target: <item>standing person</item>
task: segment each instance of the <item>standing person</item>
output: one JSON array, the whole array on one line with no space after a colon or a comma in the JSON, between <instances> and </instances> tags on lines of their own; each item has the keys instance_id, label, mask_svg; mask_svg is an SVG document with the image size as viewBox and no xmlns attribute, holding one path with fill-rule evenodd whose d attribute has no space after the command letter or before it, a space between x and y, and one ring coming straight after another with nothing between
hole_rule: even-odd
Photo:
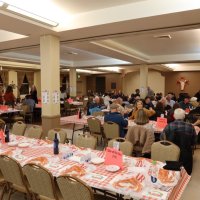
<instances>
[{"instance_id":1,"label":"standing person","mask_svg":"<svg viewBox=\"0 0 200 200\"><path fill-rule=\"evenodd\" d=\"M30 111L33 112L34 110L35 105L35 101L31 98L31 95L26 95L24 102L24 104L31 106L30 107Z\"/></svg>"},{"instance_id":2,"label":"standing person","mask_svg":"<svg viewBox=\"0 0 200 200\"><path fill-rule=\"evenodd\" d=\"M38 104L37 91L36 87L34 86L36 85L32 85L30 93L31 97L35 102L35 104Z\"/></svg>"},{"instance_id":3,"label":"standing person","mask_svg":"<svg viewBox=\"0 0 200 200\"><path fill-rule=\"evenodd\" d=\"M195 139L196 135L195 130L192 124L184 122L185 115L185 111L183 109L179 108L174 111L174 115L175 121L172 122L167 125L163 131L163 132L161 135L161 139L164 139L166 135L166 139L176 144L180 149L180 156L179 161L183 163L183 165L189 175L190 174L192 173L193 160L192 151L192 147L195 143Z\"/></svg>"},{"instance_id":4,"label":"standing person","mask_svg":"<svg viewBox=\"0 0 200 200\"><path fill-rule=\"evenodd\" d=\"M8 85L5 93L4 96L5 105L7 105L14 106L16 98L15 97L13 93L13 89L11 85Z\"/></svg>"},{"instance_id":5,"label":"standing person","mask_svg":"<svg viewBox=\"0 0 200 200\"><path fill-rule=\"evenodd\" d=\"M147 89L147 96L151 97L155 95L154 91L148 86Z\"/></svg>"}]
</instances>

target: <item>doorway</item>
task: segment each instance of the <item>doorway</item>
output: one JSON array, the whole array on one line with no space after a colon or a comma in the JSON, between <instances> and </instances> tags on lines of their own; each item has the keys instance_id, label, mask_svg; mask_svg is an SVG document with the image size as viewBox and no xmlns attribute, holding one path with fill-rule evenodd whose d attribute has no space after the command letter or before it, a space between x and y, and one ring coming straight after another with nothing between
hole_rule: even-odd
<instances>
[{"instance_id":1,"label":"doorway","mask_svg":"<svg viewBox=\"0 0 200 200\"><path fill-rule=\"evenodd\" d=\"M100 94L105 93L105 77L96 77L96 92L100 93L102 93Z\"/></svg>"}]
</instances>

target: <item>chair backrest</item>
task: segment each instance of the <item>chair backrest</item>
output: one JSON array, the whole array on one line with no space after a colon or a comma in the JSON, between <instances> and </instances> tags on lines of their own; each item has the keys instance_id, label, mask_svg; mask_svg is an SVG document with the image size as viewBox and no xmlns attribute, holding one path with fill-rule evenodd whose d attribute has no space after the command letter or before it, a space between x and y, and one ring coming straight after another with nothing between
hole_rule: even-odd
<instances>
[{"instance_id":1,"label":"chair backrest","mask_svg":"<svg viewBox=\"0 0 200 200\"><path fill-rule=\"evenodd\" d=\"M59 142L63 144L66 142L67 136L67 132L63 129L57 128L55 128L48 131L48 139L52 141L54 140L56 132L58 134L59 134L60 141Z\"/></svg>"},{"instance_id":2,"label":"chair backrest","mask_svg":"<svg viewBox=\"0 0 200 200\"><path fill-rule=\"evenodd\" d=\"M70 105L68 101L64 101L64 108L66 109L70 109Z\"/></svg>"},{"instance_id":3,"label":"chair backrest","mask_svg":"<svg viewBox=\"0 0 200 200\"><path fill-rule=\"evenodd\" d=\"M4 120L0 119L0 129L4 129L5 124L6 124Z\"/></svg>"},{"instance_id":4,"label":"chair backrest","mask_svg":"<svg viewBox=\"0 0 200 200\"><path fill-rule=\"evenodd\" d=\"M61 176L57 177L57 184L61 193L62 196L64 200L94 200L94 196L92 191L90 187L86 186L82 181L77 178L66 175L65 176Z\"/></svg>"},{"instance_id":5,"label":"chair backrest","mask_svg":"<svg viewBox=\"0 0 200 200\"><path fill-rule=\"evenodd\" d=\"M22 110L22 114L26 115L24 114L29 113L31 112L31 108L30 105L26 104L22 104L21 107Z\"/></svg>"},{"instance_id":6,"label":"chair backrest","mask_svg":"<svg viewBox=\"0 0 200 200\"><path fill-rule=\"evenodd\" d=\"M23 188L27 191L28 191L28 189L26 185L22 169L20 164L16 160L5 155L0 155L0 170L5 180L6 181L15 185Z\"/></svg>"},{"instance_id":7,"label":"chair backrest","mask_svg":"<svg viewBox=\"0 0 200 200\"><path fill-rule=\"evenodd\" d=\"M128 129L127 136L126 134L126 139L132 143L133 145L134 151L140 153L144 154L145 153L150 153L151 149L151 145L154 143L155 139L154 133L152 128L152 130L144 127L145 126L139 125L135 125Z\"/></svg>"},{"instance_id":8,"label":"chair backrest","mask_svg":"<svg viewBox=\"0 0 200 200\"><path fill-rule=\"evenodd\" d=\"M88 101L89 100L83 100L83 108L86 109Z\"/></svg>"},{"instance_id":9,"label":"chair backrest","mask_svg":"<svg viewBox=\"0 0 200 200\"><path fill-rule=\"evenodd\" d=\"M129 141L128 141L124 138L117 138L110 140L108 143L108 147L113 147L113 143L115 142L119 142L119 150L122 151L123 154L127 156L132 156L133 152L133 144Z\"/></svg>"},{"instance_id":10,"label":"chair backrest","mask_svg":"<svg viewBox=\"0 0 200 200\"><path fill-rule=\"evenodd\" d=\"M34 125L30 127L26 132L26 136L30 138L40 139L42 135L42 127L37 125Z\"/></svg>"},{"instance_id":11,"label":"chair backrest","mask_svg":"<svg viewBox=\"0 0 200 200\"><path fill-rule=\"evenodd\" d=\"M95 137L91 135L88 136L84 135L78 135L76 141L75 140L75 145L79 147L83 147L87 148L96 149L97 143L97 137Z\"/></svg>"},{"instance_id":12,"label":"chair backrest","mask_svg":"<svg viewBox=\"0 0 200 200\"><path fill-rule=\"evenodd\" d=\"M100 120L94 117L91 117L87 119L88 126L91 133L94 133L101 134L102 132L101 124Z\"/></svg>"},{"instance_id":13,"label":"chair backrest","mask_svg":"<svg viewBox=\"0 0 200 200\"><path fill-rule=\"evenodd\" d=\"M57 200L57 195L56 191L53 177L51 173L46 169L39 165L38 165L30 163L25 165L24 164L23 171L27 179L30 186L30 190L34 193L38 195L39 195L40 199L48 199L48 198L52 200L56 199Z\"/></svg>"},{"instance_id":14,"label":"chair backrest","mask_svg":"<svg viewBox=\"0 0 200 200\"><path fill-rule=\"evenodd\" d=\"M92 115L93 116L95 117L100 116L104 116L104 112L100 111L95 111L97 112L93 112Z\"/></svg>"},{"instance_id":15,"label":"chair backrest","mask_svg":"<svg viewBox=\"0 0 200 200\"><path fill-rule=\"evenodd\" d=\"M25 123L21 121L18 121L14 123L12 129L12 134L16 135L20 135L23 136L25 132L26 128L26 124Z\"/></svg>"},{"instance_id":16,"label":"chair backrest","mask_svg":"<svg viewBox=\"0 0 200 200\"><path fill-rule=\"evenodd\" d=\"M104 122L103 127L104 132L105 136L107 139L111 139L118 138L120 135L120 129L118 124L110 121L106 122Z\"/></svg>"},{"instance_id":17,"label":"chair backrest","mask_svg":"<svg viewBox=\"0 0 200 200\"><path fill-rule=\"evenodd\" d=\"M159 141L154 143L153 143L151 147L151 159L163 162L168 161L177 161L179 160L180 152L180 148L176 145L173 143L169 141Z\"/></svg>"}]
</instances>

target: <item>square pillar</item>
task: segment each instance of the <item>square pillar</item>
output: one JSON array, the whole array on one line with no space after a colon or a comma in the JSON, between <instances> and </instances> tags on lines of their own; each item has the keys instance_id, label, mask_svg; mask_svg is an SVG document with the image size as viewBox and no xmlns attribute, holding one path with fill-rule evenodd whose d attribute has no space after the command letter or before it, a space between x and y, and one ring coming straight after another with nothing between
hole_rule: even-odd
<instances>
[{"instance_id":1,"label":"square pillar","mask_svg":"<svg viewBox=\"0 0 200 200\"><path fill-rule=\"evenodd\" d=\"M41 92L46 91L48 92L48 96L49 100L47 103L42 103L42 121L43 133L44 131L43 137L45 137L50 129L58 127L60 127L60 100L58 104L53 102L53 96L52 96L55 92L55 91L59 93L60 95L60 44L59 40L60 39L55 36L51 35L45 35L40 37L40 48L41 70Z\"/></svg>"}]
</instances>

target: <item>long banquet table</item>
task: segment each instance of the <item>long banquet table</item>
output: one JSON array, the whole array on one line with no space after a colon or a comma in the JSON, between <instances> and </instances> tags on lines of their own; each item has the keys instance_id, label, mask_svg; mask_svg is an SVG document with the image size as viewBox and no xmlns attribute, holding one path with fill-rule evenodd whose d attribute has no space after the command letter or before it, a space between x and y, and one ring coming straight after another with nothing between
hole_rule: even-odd
<instances>
[{"instance_id":1,"label":"long banquet table","mask_svg":"<svg viewBox=\"0 0 200 200\"><path fill-rule=\"evenodd\" d=\"M71 115L73 116L62 117L60 120L60 125L63 126L67 124L74 124L83 125L87 125L87 119L92 116L84 116L83 118L79 119L77 115ZM155 133L161 133L163 130L164 129L157 126L157 122L155 121L150 121L149 123L151 124L153 128ZM129 120L128 123L128 127L130 127L134 125L134 124L133 120ZM198 126L194 126L195 130L197 134L200 132L200 128ZM100 118L102 125L104 121L102 117L99 117L99 120Z\"/></svg>"},{"instance_id":2,"label":"long banquet table","mask_svg":"<svg viewBox=\"0 0 200 200\"><path fill-rule=\"evenodd\" d=\"M41 165L46 168L56 177L60 175L68 174L76 176L90 186L94 188L115 192L119 194L126 195L131 198L150 200L179 200L190 179L190 177L183 168L180 172L170 171L161 169L165 164L157 161L154 170L155 168L154 174L157 178L157 183L151 183L152 160L143 158L138 158L123 156L123 167L119 170L115 172L106 171L106 165L103 163L96 165L89 162L84 162L81 158L89 154L92 158L96 157L101 158L105 158L105 151L101 151L79 148L73 145L60 145L60 151L59 155L53 155L53 144L47 140L42 140L32 139L21 136L10 135L11 142L9 143L2 144L0 148L0 154L4 154L10 156L18 161L23 166L27 163L36 163ZM64 156L69 155L69 152L74 154L72 156L64 159Z\"/></svg>"}]
</instances>

